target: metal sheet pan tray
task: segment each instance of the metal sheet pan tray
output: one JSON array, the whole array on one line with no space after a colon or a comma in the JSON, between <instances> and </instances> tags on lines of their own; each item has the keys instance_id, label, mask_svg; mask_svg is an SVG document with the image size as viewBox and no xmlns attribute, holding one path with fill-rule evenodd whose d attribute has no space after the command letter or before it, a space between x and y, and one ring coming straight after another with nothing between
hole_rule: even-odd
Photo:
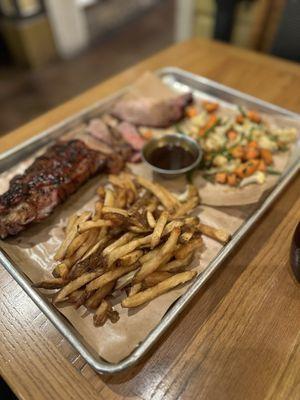
<instances>
[{"instance_id":1,"label":"metal sheet pan tray","mask_svg":"<svg viewBox=\"0 0 300 400\"><path fill-rule=\"evenodd\" d=\"M137 363L157 341L170 326L204 284L220 266L250 229L271 205L300 169L300 159L298 156L280 177L275 187L269 193L250 216L235 233L229 243L225 245L204 271L200 273L194 282L180 298L168 310L159 323L129 356L116 364L109 363L101 358L83 339L74 328L47 299L47 298L36 289L32 287L32 282L21 270L20 266L16 265L0 246L0 262L5 268L61 333L93 368L100 373L111 374L122 371ZM197 96L214 98L230 107L240 105L252 109L256 109L264 113L296 119L300 121L299 115L251 96L245 94L203 77L172 67L168 67L155 72L168 85L178 91L191 90ZM27 141L4 153L0 154L0 174L57 138L66 131L107 109L109 105L125 92L126 88L102 100L73 116L50 128Z\"/></svg>"}]
</instances>

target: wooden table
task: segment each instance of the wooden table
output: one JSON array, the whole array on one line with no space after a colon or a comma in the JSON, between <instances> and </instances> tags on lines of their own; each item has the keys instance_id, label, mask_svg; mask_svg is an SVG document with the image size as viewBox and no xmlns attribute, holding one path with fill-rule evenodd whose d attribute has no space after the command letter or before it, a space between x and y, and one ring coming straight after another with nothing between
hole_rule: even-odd
<instances>
[{"instance_id":1,"label":"wooden table","mask_svg":"<svg viewBox=\"0 0 300 400\"><path fill-rule=\"evenodd\" d=\"M97 375L62 337L28 297L4 270L0 268L0 331L2 339L0 345L0 373L18 396L23 399L128 399L248 399L300 399L300 289L290 276L288 258L291 235L300 217L300 177L298 176L232 256L202 290L189 308L173 326L142 364L125 373L111 377ZM102 97L131 82L145 70L170 65L175 65L218 81L300 113L300 69L298 65L213 42L195 39L172 47L92 89L67 103L0 139L0 149L4 150L18 143Z\"/></svg>"}]
</instances>

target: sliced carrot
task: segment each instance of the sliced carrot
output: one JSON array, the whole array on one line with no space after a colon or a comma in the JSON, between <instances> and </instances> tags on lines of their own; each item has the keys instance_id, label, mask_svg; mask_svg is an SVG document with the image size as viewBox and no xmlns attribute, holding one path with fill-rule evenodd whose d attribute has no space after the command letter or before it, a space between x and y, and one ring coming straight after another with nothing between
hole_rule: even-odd
<instances>
[{"instance_id":1,"label":"sliced carrot","mask_svg":"<svg viewBox=\"0 0 300 400\"><path fill-rule=\"evenodd\" d=\"M251 121L256 123L260 123L261 121L261 117L257 112L253 111L248 111L247 116L250 120Z\"/></svg>"},{"instance_id":2,"label":"sliced carrot","mask_svg":"<svg viewBox=\"0 0 300 400\"><path fill-rule=\"evenodd\" d=\"M153 136L153 131L149 130L148 130L144 132L142 136L147 140L151 139Z\"/></svg>"},{"instance_id":3,"label":"sliced carrot","mask_svg":"<svg viewBox=\"0 0 300 400\"><path fill-rule=\"evenodd\" d=\"M253 160L242 164L237 168L236 168L235 172L238 177L243 178L251 175L257 170L258 164L258 160Z\"/></svg>"},{"instance_id":4,"label":"sliced carrot","mask_svg":"<svg viewBox=\"0 0 300 400\"><path fill-rule=\"evenodd\" d=\"M226 172L220 172L215 175L215 182L222 184L225 184L227 179L227 175Z\"/></svg>"},{"instance_id":5,"label":"sliced carrot","mask_svg":"<svg viewBox=\"0 0 300 400\"><path fill-rule=\"evenodd\" d=\"M211 114L208 120L208 121L204 127L200 128L198 133L200 137L201 136L204 136L207 130L213 127L216 123L218 118L217 117L215 114Z\"/></svg>"},{"instance_id":6,"label":"sliced carrot","mask_svg":"<svg viewBox=\"0 0 300 400\"><path fill-rule=\"evenodd\" d=\"M244 116L241 114L236 117L236 122L239 124L243 124L244 122Z\"/></svg>"},{"instance_id":7,"label":"sliced carrot","mask_svg":"<svg viewBox=\"0 0 300 400\"><path fill-rule=\"evenodd\" d=\"M208 121L207 124L207 129L213 126L217 121L217 116L214 114L210 116Z\"/></svg>"},{"instance_id":8,"label":"sliced carrot","mask_svg":"<svg viewBox=\"0 0 300 400\"><path fill-rule=\"evenodd\" d=\"M234 174L229 174L227 178L227 183L231 186L237 186L238 181L237 176L237 175L233 173Z\"/></svg>"},{"instance_id":9,"label":"sliced carrot","mask_svg":"<svg viewBox=\"0 0 300 400\"><path fill-rule=\"evenodd\" d=\"M197 109L195 108L197 107L190 106L185 109L185 113L187 117L191 118L195 117L198 113Z\"/></svg>"},{"instance_id":10,"label":"sliced carrot","mask_svg":"<svg viewBox=\"0 0 300 400\"><path fill-rule=\"evenodd\" d=\"M257 149L253 148L247 148L245 154L245 158L246 160L250 160L255 159L259 157L259 151Z\"/></svg>"},{"instance_id":11,"label":"sliced carrot","mask_svg":"<svg viewBox=\"0 0 300 400\"><path fill-rule=\"evenodd\" d=\"M249 176L252 175L257 169L258 164L253 161L257 161L258 160L253 160L249 162L248 162L246 167L245 174L247 176Z\"/></svg>"},{"instance_id":12,"label":"sliced carrot","mask_svg":"<svg viewBox=\"0 0 300 400\"><path fill-rule=\"evenodd\" d=\"M205 108L205 110L209 113L215 112L219 107L219 104L215 102L212 102L206 101L202 103L204 108Z\"/></svg>"},{"instance_id":13,"label":"sliced carrot","mask_svg":"<svg viewBox=\"0 0 300 400\"><path fill-rule=\"evenodd\" d=\"M202 127L204 128L200 128L198 134L199 136L203 137L204 136L206 131L206 127Z\"/></svg>"},{"instance_id":14,"label":"sliced carrot","mask_svg":"<svg viewBox=\"0 0 300 400\"><path fill-rule=\"evenodd\" d=\"M266 170L266 164L264 160L259 160L259 163L257 169L259 171L265 172Z\"/></svg>"},{"instance_id":15,"label":"sliced carrot","mask_svg":"<svg viewBox=\"0 0 300 400\"><path fill-rule=\"evenodd\" d=\"M267 149L262 149L260 150L261 154L261 157L265 162L267 165L271 165L273 162L273 157L271 151Z\"/></svg>"},{"instance_id":16,"label":"sliced carrot","mask_svg":"<svg viewBox=\"0 0 300 400\"><path fill-rule=\"evenodd\" d=\"M237 146L232 149L231 150L230 152L233 157L237 159L242 159L244 156L244 152L245 154L243 147L241 146Z\"/></svg>"},{"instance_id":17,"label":"sliced carrot","mask_svg":"<svg viewBox=\"0 0 300 400\"><path fill-rule=\"evenodd\" d=\"M248 143L248 147L253 148L258 148L258 144L257 141L253 140L252 141Z\"/></svg>"},{"instance_id":18,"label":"sliced carrot","mask_svg":"<svg viewBox=\"0 0 300 400\"><path fill-rule=\"evenodd\" d=\"M227 133L227 135L228 139L232 141L236 139L237 135L237 132L233 130L229 130Z\"/></svg>"}]
</instances>

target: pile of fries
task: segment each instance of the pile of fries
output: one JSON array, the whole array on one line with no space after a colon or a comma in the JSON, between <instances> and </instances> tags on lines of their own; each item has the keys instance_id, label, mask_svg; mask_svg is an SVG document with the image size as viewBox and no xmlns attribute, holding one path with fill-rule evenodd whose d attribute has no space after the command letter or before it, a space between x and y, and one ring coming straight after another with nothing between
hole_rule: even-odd
<instances>
[{"instance_id":1,"label":"pile of fries","mask_svg":"<svg viewBox=\"0 0 300 400\"><path fill-rule=\"evenodd\" d=\"M97 193L99 198L95 205L94 212L84 212L80 215L71 215L65 230L65 238L55 256L55 260L59 262L53 272L54 278L37 283L36 287L47 289L60 289L53 297L54 304L65 302L72 303L77 308L83 305L94 312L93 320L95 326L103 325L108 319L114 323L119 319L118 312L111 306L111 298L119 296L122 289L127 295L121 302L122 307L128 308L137 307L148 302L173 288L192 280L198 273L186 269L191 264L196 252L203 245L202 234L224 243L230 239L226 232L200 223L199 217L191 215L200 202L197 188L190 186L182 196L176 196L160 185L138 176L123 172L122 174L109 176L107 185L99 187Z\"/></svg>"}]
</instances>

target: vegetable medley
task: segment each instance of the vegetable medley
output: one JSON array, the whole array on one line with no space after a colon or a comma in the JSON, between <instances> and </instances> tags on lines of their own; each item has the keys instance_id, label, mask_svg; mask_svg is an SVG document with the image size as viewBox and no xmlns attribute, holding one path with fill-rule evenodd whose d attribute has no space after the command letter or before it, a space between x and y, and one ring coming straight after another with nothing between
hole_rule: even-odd
<instances>
[{"instance_id":1,"label":"vegetable medley","mask_svg":"<svg viewBox=\"0 0 300 400\"><path fill-rule=\"evenodd\" d=\"M156 134L178 132L191 136L199 142L204 152L204 159L200 167L203 175L207 180L216 183L242 187L252 183L264 183L268 174L277 175L281 174L274 167L273 154L287 151L292 143L296 141L297 133L296 128L280 128L272 126L266 121L265 122L257 111L247 111L240 107L229 115L224 115L218 102L205 101L201 103L195 103L185 109L186 118L171 128L158 131L144 127L139 129L144 139L149 140Z\"/></svg>"},{"instance_id":2,"label":"vegetable medley","mask_svg":"<svg viewBox=\"0 0 300 400\"><path fill-rule=\"evenodd\" d=\"M288 150L288 146L295 141L297 132L295 128L287 128L281 129L270 126L256 111L247 111L239 106L236 115L226 116L220 114L220 106L217 102L204 101L201 105L195 104L186 108L186 119L176 126L180 132L190 135L200 143L204 151L204 177L216 183L242 187L251 183L264 183L267 174L277 174L273 167L273 157L274 153Z\"/></svg>"}]
</instances>

